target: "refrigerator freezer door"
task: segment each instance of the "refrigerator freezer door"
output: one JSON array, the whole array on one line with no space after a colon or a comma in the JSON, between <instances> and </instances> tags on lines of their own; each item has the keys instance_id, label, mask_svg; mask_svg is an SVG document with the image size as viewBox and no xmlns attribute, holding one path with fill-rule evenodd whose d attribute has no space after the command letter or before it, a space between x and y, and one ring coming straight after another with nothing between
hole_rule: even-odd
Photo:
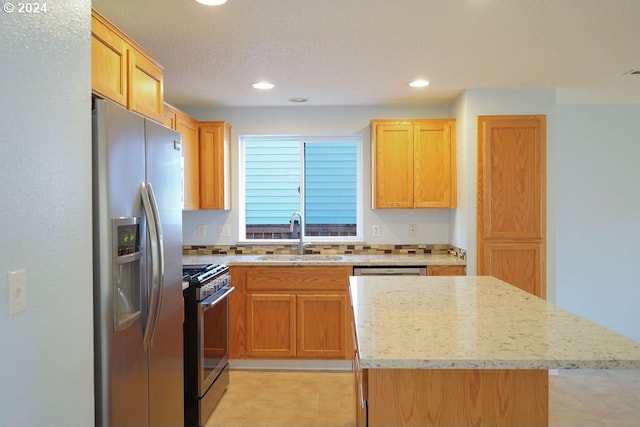
<instances>
[{"instance_id":1,"label":"refrigerator freezer door","mask_svg":"<svg viewBox=\"0 0 640 427\"><path fill-rule=\"evenodd\" d=\"M144 120L114 104L100 100L95 102L93 122L93 152L94 284L96 415L96 426L103 427L148 426L148 405L147 356L142 343L143 332L142 317L120 331L114 329L114 295L118 294L114 286L114 255L112 239L113 219L125 217L141 218L139 187L145 178L144 170ZM146 311L144 291L146 287L146 280L141 273L136 286L141 293L140 298L142 313ZM144 251L146 233L141 233L141 252ZM140 272L145 270L145 260L140 259Z\"/></svg>"},{"instance_id":2,"label":"refrigerator freezer door","mask_svg":"<svg viewBox=\"0 0 640 427\"><path fill-rule=\"evenodd\" d=\"M182 426L184 422L183 345L182 250L182 205L180 134L153 122L146 120L146 137L147 183L151 185L157 202L158 214L163 237L162 246L164 258L164 273L161 284L158 319L149 352L150 416L150 426Z\"/></svg>"}]
</instances>

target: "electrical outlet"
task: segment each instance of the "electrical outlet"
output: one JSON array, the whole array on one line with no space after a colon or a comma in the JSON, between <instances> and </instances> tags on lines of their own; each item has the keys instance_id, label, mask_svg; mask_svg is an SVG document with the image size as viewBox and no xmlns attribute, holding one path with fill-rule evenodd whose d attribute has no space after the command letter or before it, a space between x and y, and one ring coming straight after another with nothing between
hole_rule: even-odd
<instances>
[{"instance_id":1,"label":"electrical outlet","mask_svg":"<svg viewBox=\"0 0 640 427\"><path fill-rule=\"evenodd\" d=\"M200 237L206 236L207 234L207 229L206 225L202 224L199 224L197 228L197 235Z\"/></svg>"},{"instance_id":2,"label":"electrical outlet","mask_svg":"<svg viewBox=\"0 0 640 427\"><path fill-rule=\"evenodd\" d=\"M374 224L372 227L372 233L373 237L380 237L381 235L381 229L379 224Z\"/></svg>"},{"instance_id":3,"label":"electrical outlet","mask_svg":"<svg viewBox=\"0 0 640 427\"><path fill-rule=\"evenodd\" d=\"M408 233L410 237L417 237L417 225L415 224L409 224L409 226Z\"/></svg>"},{"instance_id":4,"label":"electrical outlet","mask_svg":"<svg viewBox=\"0 0 640 427\"><path fill-rule=\"evenodd\" d=\"M11 271L8 273L10 314L16 314L26 310L26 270L19 270L17 271Z\"/></svg>"}]
</instances>

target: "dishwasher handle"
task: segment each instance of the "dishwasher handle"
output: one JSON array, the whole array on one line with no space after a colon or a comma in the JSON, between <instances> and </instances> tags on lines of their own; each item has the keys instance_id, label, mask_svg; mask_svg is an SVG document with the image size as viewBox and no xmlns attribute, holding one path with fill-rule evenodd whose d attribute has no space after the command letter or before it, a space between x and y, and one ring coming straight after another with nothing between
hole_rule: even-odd
<instances>
[{"instance_id":1,"label":"dishwasher handle","mask_svg":"<svg viewBox=\"0 0 640 427\"><path fill-rule=\"evenodd\" d=\"M426 276L426 266L374 266L360 267L354 266L353 272L354 276Z\"/></svg>"}]
</instances>

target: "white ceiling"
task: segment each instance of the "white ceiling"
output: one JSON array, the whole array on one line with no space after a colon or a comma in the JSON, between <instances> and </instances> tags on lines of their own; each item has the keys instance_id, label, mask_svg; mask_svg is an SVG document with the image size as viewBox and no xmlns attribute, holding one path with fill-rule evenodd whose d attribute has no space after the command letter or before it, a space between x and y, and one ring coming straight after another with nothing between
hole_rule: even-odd
<instances>
[{"instance_id":1,"label":"white ceiling","mask_svg":"<svg viewBox=\"0 0 640 427\"><path fill-rule=\"evenodd\" d=\"M207 7L190 0L92 0L93 6L148 50L164 65L165 100L177 106L243 107L248 106L291 106L290 97L305 97L309 106L337 105L426 104L448 104L465 89L558 87L561 102L640 102L640 75L625 75L630 69L640 69L640 0L230 0L223 6ZM269 92L255 91L249 84L260 80L270 80L278 86ZM406 84L417 77L432 81L428 88L412 89Z\"/></svg>"}]
</instances>

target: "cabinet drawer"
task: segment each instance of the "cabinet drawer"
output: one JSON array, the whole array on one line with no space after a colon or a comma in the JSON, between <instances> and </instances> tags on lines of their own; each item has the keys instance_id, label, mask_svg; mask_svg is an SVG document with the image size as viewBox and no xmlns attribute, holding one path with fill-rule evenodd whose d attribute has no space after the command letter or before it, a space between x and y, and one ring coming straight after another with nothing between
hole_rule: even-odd
<instances>
[{"instance_id":1,"label":"cabinet drawer","mask_svg":"<svg viewBox=\"0 0 640 427\"><path fill-rule=\"evenodd\" d=\"M427 276L466 276L466 266L462 265L433 265L427 267Z\"/></svg>"},{"instance_id":2,"label":"cabinet drawer","mask_svg":"<svg viewBox=\"0 0 640 427\"><path fill-rule=\"evenodd\" d=\"M350 266L307 266L303 267L281 266L271 266L267 267L257 267L246 270L246 288L250 291L279 290L286 290L299 292L310 291L346 291L348 284L348 277L351 271Z\"/></svg>"}]
</instances>

